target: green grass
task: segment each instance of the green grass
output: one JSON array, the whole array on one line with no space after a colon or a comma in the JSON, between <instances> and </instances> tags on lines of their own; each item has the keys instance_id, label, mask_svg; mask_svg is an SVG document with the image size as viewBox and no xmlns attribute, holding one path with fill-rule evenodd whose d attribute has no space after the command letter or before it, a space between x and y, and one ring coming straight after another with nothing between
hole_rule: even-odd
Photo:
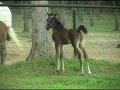
<instances>
[{"instance_id":1,"label":"green grass","mask_svg":"<svg viewBox=\"0 0 120 90\"><path fill-rule=\"evenodd\" d=\"M95 24L94 26L90 26L90 15L84 15L83 20L85 20L81 23L80 23L78 18L76 24L76 28L82 24L83 26L84 24L86 28L87 26L88 32L89 33L94 32L107 33L105 32L110 33L108 32L113 33L113 31L115 28L114 14L101 14L101 16L99 20L95 17L94 20L95 18ZM18 39L23 39L23 40L27 39L31 39L32 33L32 22L30 22L30 32L23 32L24 23L22 22L24 22L23 18L24 20L23 14L13 13L13 25L12 23L14 30L18 36L20 38ZM65 21L65 28L70 29L73 27L72 18L72 14L70 15L71 14L65 16L66 23ZM32 21L31 19L30 21ZM119 33L118 31L117 33Z\"/></svg>"},{"instance_id":2,"label":"green grass","mask_svg":"<svg viewBox=\"0 0 120 90\"><path fill-rule=\"evenodd\" d=\"M31 29L32 29L31 20L30 22L30 32L26 32L22 31L24 30L24 22L23 18L24 20L23 14L21 14L13 13L13 20L12 25L15 32L18 36L19 37L22 39L31 38L32 32L31 34L32 30Z\"/></svg>"},{"instance_id":3,"label":"green grass","mask_svg":"<svg viewBox=\"0 0 120 90\"><path fill-rule=\"evenodd\" d=\"M74 59L69 59L71 60L66 59L65 62L65 66L66 70L65 73L61 73L60 75L57 75L56 76L54 59L48 60L50 59L47 59L43 60L33 60L29 61L21 62L16 63L10 66L4 66L0 65L0 89L41 89L39 88L46 89L59 89L63 88L68 89L119 89L120 87L120 63L116 64L110 63L106 61L100 61L92 60L90 61L90 65L92 73L92 75L90 76L86 74L84 76L80 76L80 66L78 60ZM95 26L90 26L89 23L89 16L85 15L84 18L85 21L82 23L77 23L77 27L78 26L81 24L85 25L88 29L89 32L111 32L114 28L114 19L112 15L103 15L100 20L95 19ZM22 38L27 38L29 37L31 33L29 32L22 32L23 30L23 16L16 14L14 14L13 17L13 27L15 30L18 36ZM66 26L67 28L71 28L72 26L72 17L71 15L70 21L66 22ZM84 66L86 65L84 62ZM85 71L86 73L86 69L85 67Z\"/></svg>"},{"instance_id":4,"label":"green grass","mask_svg":"<svg viewBox=\"0 0 120 90\"><path fill-rule=\"evenodd\" d=\"M118 64L114 64L104 61L98 61L92 60L90 61L90 65L92 73L92 75L90 76L86 74L84 76L80 76L79 64L78 60L74 59L66 59L65 62L66 71L65 72L58 75L55 74L55 66L54 59L51 60L47 59L45 60L34 60L22 62L19 62L10 66L0 66L0 89L41 89L39 88L46 89L59 89L63 88L70 89L80 89L78 88L87 89L104 89L116 89L120 88L120 67L120 63ZM84 66L86 65L84 62ZM85 70L86 72L86 69Z\"/></svg>"},{"instance_id":5,"label":"green grass","mask_svg":"<svg viewBox=\"0 0 120 90\"><path fill-rule=\"evenodd\" d=\"M94 18L95 25L94 26L90 26L90 15L84 15L83 17L83 21L84 22L80 23L78 17L77 19L77 14L76 16L77 20L76 18L77 22L76 20L76 25L77 23L76 28L81 25L81 24L86 26L89 32L110 32L114 30L115 29L115 25L114 14L101 14L100 19L99 19L95 17ZM13 28L14 28L16 32L22 32L23 30L23 29L24 23L23 25L24 20L22 19L24 19L22 14L19 14L13 13ZM71 29L73 27L72 14L70 15L66 15L65 18L66 22L65 23L65 27L69 29ZM32 26L30 22L30 27L32 31Z\"/></svg>"},{"instance_id":6,"label":"green grass","mask_svg":"<svg viewBox=\"0 0 120 90\"><path fill-rule=\"evenodd\" d=\"M84 15L83 20L82 24L81 22L80 24L78 17L76 20L77 20L76 23L76 28L79 28L77 27L81 25L81 24L86 26L89 32L110 32L114 30L115 26L115 24L114 15L110 14L112 15L102 14L104 15L101 15L100 19L96 19L98 18L94 17L94 26L90 26L90 16L88 15ZM70 28L74 27L71 25L73 25L72 18L72 16L66 16L70 18L66 18L66 22L65 27L70 29Z\"/></svg>"},{"instance_id":7,"label":"green grass","mask_svg":"<svg viewBox=\"0 0 120 90\"><path fill-rule=\"evenodd\" d=\"M23 15L14 13L12 15L13 20L12 25L14 29L16 32L20 32L23 31L24 22L23 24L24 20Z\"/></svg>"}]
</instances>

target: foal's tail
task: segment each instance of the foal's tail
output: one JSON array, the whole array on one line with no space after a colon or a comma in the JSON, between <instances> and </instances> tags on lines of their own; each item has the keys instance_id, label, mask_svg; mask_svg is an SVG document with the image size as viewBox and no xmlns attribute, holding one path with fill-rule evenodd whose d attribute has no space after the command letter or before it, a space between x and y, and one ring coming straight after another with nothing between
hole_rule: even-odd
<instances>
[{"instance_id":1,"label":"foal's tail","mask_svg":"<svg viewBox=\"0 0 120 90\"><path fill-rule=\"evenodd\" d=\"M12 40L11 39L9 32L9 30L13 27L8 27L7 33L7 37L6 40L8 41Z\"/></svg>"},{"instance_id":2,"label":"foal's tail","mask_svg":"<svg viewBox=\"0 0 120 90\"><path fill-rule=\"evenodd\" d=\"M79 33L81 31L85 34L89 33L88 32L87 28L83 25L81 25L78 27Z\"/></svg>"},{"instance_id":3,"label":"foal's tail","mask_svg":"<svg viewBox=\"0 0 120 90\"><path fill-rule=\"evenodd\" d=\"M9 41L11 40L9 33L7 33L7 37L6 40Z\"/></svg>"}]
</instances>

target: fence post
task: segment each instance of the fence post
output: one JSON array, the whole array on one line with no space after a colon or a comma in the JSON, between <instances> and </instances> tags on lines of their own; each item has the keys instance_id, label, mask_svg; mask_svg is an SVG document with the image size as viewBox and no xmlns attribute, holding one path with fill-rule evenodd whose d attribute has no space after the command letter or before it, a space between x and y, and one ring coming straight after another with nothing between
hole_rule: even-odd
<instances>
[{"instance_id":1,"label":"fence post","mask_svg":"<svg viewBox=\"0 0 120 90\"><path fill-rule=\"evenodd\" d=\"M76 8L74 8L73 11L73 29L76 29Z\"/></svg>"}]
</instances>

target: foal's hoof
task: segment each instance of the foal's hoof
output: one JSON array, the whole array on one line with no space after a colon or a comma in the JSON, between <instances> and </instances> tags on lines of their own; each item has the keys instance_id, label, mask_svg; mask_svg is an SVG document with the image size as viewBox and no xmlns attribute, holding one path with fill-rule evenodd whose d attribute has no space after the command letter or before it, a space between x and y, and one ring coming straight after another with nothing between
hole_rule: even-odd
<instances>
[{"instance_id":1,"label":"foal's hoof","mask_svg":"<svg viewBox=\"0 0 120 90\"><path fill-rule=\"evenodd\" d=\"M66 72L64 71L66 70L61 70L62 73Z\"/></svg>"},{"instance_id":2,"label":"foal's hoof","mask_svg":"<svg viewBox=\"0 0 120 90\"><path fill-rule=\"evenodd\" d=\"M81 73L81 76L84 76L84 73Z\"/></svg>"},{"instance_id":3,"label":"foal's hoof","mask_svg":"<svg viewBox=\"0 0 120 90\"><path fill-rule=\"evenodd\" d=\"M89 77L92 73L90 72L88 73Z\"/></svg>"},{"instance_id":4,"label":"foal's hoof","mask_svg":"<svg viewBox=\"0 0 120 90\"><path fill-rule=\"evenodd\" d=\"M56 70L56 75L60 75L60 70Z\"/></svg>"}]
</instances>

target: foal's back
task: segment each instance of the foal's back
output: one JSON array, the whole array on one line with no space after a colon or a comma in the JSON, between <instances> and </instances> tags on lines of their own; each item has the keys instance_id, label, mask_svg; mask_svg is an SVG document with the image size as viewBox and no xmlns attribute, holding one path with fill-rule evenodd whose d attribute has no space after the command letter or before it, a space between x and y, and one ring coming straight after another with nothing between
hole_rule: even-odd
<instances>
[{"instance_id":1,"label":"foal's back","mask_svg":"<svg viewBox=\"0 0 120 90\"><path fill-rule=\"evenodd\" d=\"M70 29L69 32L69 36L70 40L75 41L75 42L83 40L84 36L84 33L83 32L78 30L79 29Z\"/></svg>"},{"instance_id":2,"label":"foal's back","mask_svg":"<svg viewBox=\"0 0 120 90\"><path fill-rule=\"evenodd\" d=\"M81 41L83 39L84 35L82 32L77 29L72 30L74 29L69 29L69 30L65 28L64 29L58 30L54 30L53 33L52 38L54 42L58 42L62 44L69 44L74 41L75 42Z\"/></svg>"}]
</instances>

